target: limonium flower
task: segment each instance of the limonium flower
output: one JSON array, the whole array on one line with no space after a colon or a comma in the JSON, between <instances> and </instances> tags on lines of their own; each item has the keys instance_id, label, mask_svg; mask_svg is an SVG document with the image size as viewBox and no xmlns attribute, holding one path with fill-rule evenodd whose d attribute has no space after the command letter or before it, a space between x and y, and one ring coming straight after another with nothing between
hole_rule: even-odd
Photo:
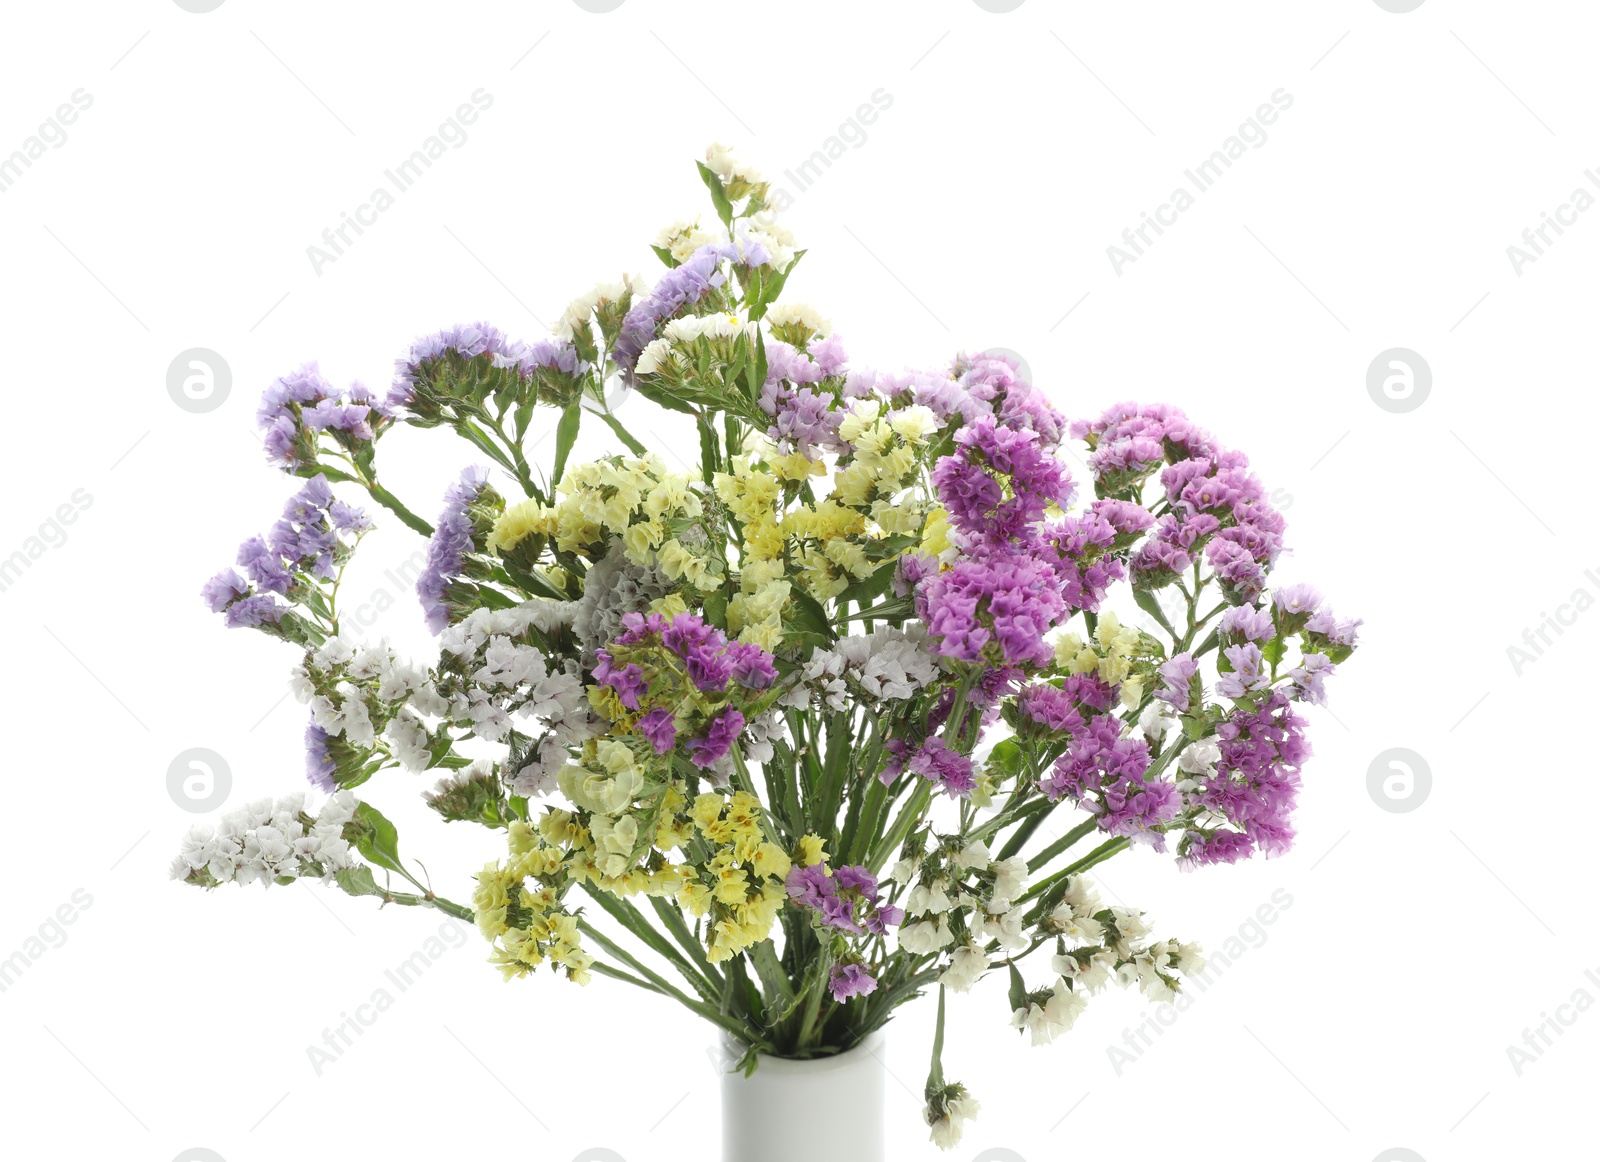
<instances>
[{"instance_id":1,"label":"limonium flower","mask_svg":"<svg viewBox=\"0 0 1600 1162\"><path fill-rule=\"evenodd\" d=\"M429 630L437 635L451 620L451 608L446 599L448 586L461 573L466 555L476 549L474 523L468 510L484 490L488 476L487 468L470 467L462 471L461 478L446 491L445 504L428 547L426 564L415 585Z\"/></svg>"}]
</instances>

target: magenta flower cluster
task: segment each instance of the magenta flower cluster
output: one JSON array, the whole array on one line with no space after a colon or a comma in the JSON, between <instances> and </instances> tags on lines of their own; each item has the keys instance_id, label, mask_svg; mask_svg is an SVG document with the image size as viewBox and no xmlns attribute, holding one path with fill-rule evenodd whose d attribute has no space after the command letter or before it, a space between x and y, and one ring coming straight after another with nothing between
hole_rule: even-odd
<instances>
[{"instance_id":1,"label":"magenta flower cluster","mask_svg":"<svg viewBox=\"0 0 1600 1162\"><path fill-rule=\"evenodd\" d=\"M1213 774L1192 777L1193 789L1185 792L1185 808L1209 811L1226 819L1233 828L1195 828L1185 832L1178 851L1186 866L1236 862L1259 850L1270 857L1287 851L1295 835L1290 819L1299 792L1301 766L1312 753L1303 733L1307 722L1294 711L1289 695L1276 689L1253 708L1234 709L1215 731L1221 756Z\"/></svg>"},{"instance_id":2,"label":"magenta flower cluster","mask_svg":"<svg viewBox=\"0 0 1600 1162\"><path fill-rule=\"evenodd\" d=\"M877 878L864 867L847 865L830 872L825 863L792 867L785 883L790 899L816 913L822 924L851 935L884 935L889 927L901 925L904 914L902 909L882 902Z\"/></svg>"}]
</instances>

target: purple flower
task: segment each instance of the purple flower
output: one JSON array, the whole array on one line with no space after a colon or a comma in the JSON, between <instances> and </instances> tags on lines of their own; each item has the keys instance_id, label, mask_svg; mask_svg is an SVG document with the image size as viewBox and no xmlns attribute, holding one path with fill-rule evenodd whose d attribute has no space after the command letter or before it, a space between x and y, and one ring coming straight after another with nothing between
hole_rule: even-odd
<instances>
[{"instance_id":1,"label":"purple flower","mask_svg":"<svg viewBox=\"0 0 1600 1162\"><path fill-rule=\"evenodd\" d=\"M613 352L614 360L630 374L644 348L655 339L658 326L685 306L694 304L727 279L720 265L724 258L737 257L737 247L709 244L699 248L683 263L667 272L648 295L634 303L624 318Z\"/></svg>"},{"instance_id":2,"label":"purple flower","mask_svg":"<svg viewBox=\"0 0 1600 1162\"><path fill-rule=\"evenodd\" d=\"M1184 712L1190 710L1191 680L1198 671L1198 663L1190 654L1182 652L1163 664L1157 670L1163 684L1156 697L1171 704L1177 711Z\"/></svg>"},{"instance_id":3,"label":"purple flower","mask_svg":"<svg viewBox=\"0 0 1600 1162\"><path fill-rule=\"evenodd\" d=\"M982 416L956 433L957 453L939 459L931 478L953 526L972 537L992 543L1016 538L1028 526L1039 521L1050 504L1067 505L1074 491L1064 465L1041 446L1037 432L999 427L992 416Z\"/></svg>"},{"instance_id":4,"label":"purple flower","mask_svg":"<svg viewBox=\"0 0 1600 1162\"><path fill-rule=\"evenodd\" d=\"M289 608L270 595L258 595L242 598L228 606L225 615L225 624L228 628L253 627L268 623L276 623Z\"/></svg>"},{"instance_id":5,"label":"purple flower","mask_svg":"<svg viewBox=\"0 0 1600 1162\"><path fill-rule=\"evenodd\" d=\"M1261 673L1262 653L1252 641L1224 648L1223 653L1233 670L1220 672L1217 687L1218 692L1225 697L1239 699L1267 684L1268 679Z\"/></svg>"},{"instance_id":6,"label":"purple flower","mask_svg":"<svg viewBox=\"0 0 1600 1162\"><path fill-rule=\"evenodd\" d=\"M758 646L740 641L731 641L725 648L725 655L732 661L732 678L741 685L750 689L765 689L775 681L777 674L772 656Z\"/></svg>"},{"instance_id":7,"label":"purple flower","mask_svg":"<svg viewBox=\"0 0 1600 1162\"><path fill-rule=\"evenodd\" d=\"M384 406L392 412L415 402L417 388L425 382L433 365L451 352L467 360L486 355L499 365L514 365L526 352L525 345L511 339L489 324L481 323L461 324L418 339L413 344L406 358L396 361L396 376Z\"/></svg>"},{"instance_id":8,"label":"purple flower","mask_svg":"<svg viewBox=\"0 0 1600 1162\"><path fill-rule=\"evenodd\" d=\"M1273 604L1279 618L1287 630L1292 631L1305 625L1319 610L1322 604L1322 597L1311 585L1301 584L1277 590L1273 595Z\"/></svg>"},{"instance_id":9,"label":"purple flower","mask_svg":"<svg viewBox=\"0 0 1600 1162\"><path fill-rule=\"evenodd\" d=\"M1017 706L1024 716L1052 732L1076 735L1084 729L1085 723L1071 696L1062 689L1055 686L1047 684L1029 687L1017 700Z\"/></svg>"},{"instance_id":10,"label":"purple flower","mask_svg":"<svg viewBox=\"0 0 1600 1162\"><path fill-rule=\"evenodd\" d=\"M869 994L877 988L877 980L860 965L853 964L845 965L835 964L830 968L829 990L835 1001L842 1003L850 997Z\"/></svg>"},{"instance_id":11,"label":"purple flower","mask_svg":"<svg viewBox=\"0 0 1600 1162\"><path fill-rule=\"evenodd\" d=\"M1054 653L1044 636L1068 614L1055 573L1049 562L1027 553L999 550L957 562L953 567L926 579L917 589L917 609L935 641L934 653L966 661L979 661L991 639L999 644L999 652L1008 663L1048 665Z\"/></svg>"},{"instance_id":12,"label":"purple flower","mask_svg":"<svg viewBox=\"0 0 1600 1162\"><path fill-rule=\"evenodd\" d=\"M249 594L249 586L241 576L233 569L224 569L211 578L202 588L201 595L212 613L221 613L234 601Z\"/></svg>"},{"instance_id":13,"label":"purple flower","mask_svg":"<svg viewBox=\"0 0 1600 1162\"><path fill-rule=\"evenodd\" d=\"M468 510L481 494L487 482L487 468L471 466L463 470L457 483L450 486L445 495L445 506L428 546L426 564L415 585L429 630L436 635L450 624L453 610L447 599L448 586L461 574L465 557L475 549L475 527Z\"/></svg>"},{"instance_id":14,"label":"purple flower","mask_svg":"<svg viewBox=\"0 0 1600 1162\"><path fill-rule=\"evenodd\" d=\"M1234 606L1224 613L1219 623L1219 634L1229 642L1264 642L1272 640L1276 634L1269 611L1256 609L1250 606Z\"/></svg>"},{"instance_id":15,"label":"purple flower","mask_svg":"<svg viewBox=\"0 0 1600 1162\"><path fill-rule=\"evenodd\" d=\"M640 666L631 663L619 668L615 666L609 652L601 648L597 653L597 663L592 674L596 681L614 689L623 705L630 709L638 709L639 698L649 691Z\"/></svg>"},{"instance_id":16,"label":"purple flower","mask_svg":"<svg viewBox=\"0 0 1600 1162\"><path fill-rule=\"evenodd\" d=\"M308 725L305 736L307 778L313 785L326 792L332 793L336 788L334 777L336 765L330 754L327 733L313 722Z\"/></svg>"},{"instance_id":17,"label":"purple flower","mask_svg":"<svg viewBox=\"0 0 1600 1162\"><path fill-rule=\"evenodd\" d=\"M1319 653L1308 653L1303 656L1301 665L1289 671L1298 699L1318 705L1324 704L1326 700L1324 680L1335 672L1336 667L1326 655Z\"/></svg>"},{"instance_id":18,"label":"purple flower","mask_svg":"<svg viewBox=\"0 0 1600 1162\"><path fill-rule=\"evenodd\" d=\"M1242 832L1247 844L1236 839L1218 840L1215 836L1205 837L1199 858L1194 854L1196 841L1186 834L1180 856L1190 862L1229 862L1259 849L1269 855L1279 855L1290 847L1294 833L1290 821L1300 786L1300 768L1311 752L1303 733L1306 722L1293 711L1287 693L1274 689L1253 709L1236 709L1217 727L1216 734L1221 755L1213 774L1191 776L1192 787L1184 792L1186 810L1214 813Z\"/></svg>"},{"instance_id":19,"label":"purple flower","mask_svg":"<svg viewBox=\"0 0 1600 1162\"><path fill-rule=\"evenodd\" d=\"M737 710L729 707L712 720L704 736L692 740L689 744L689 757L692 764L702 768L708 768L726 755L734 741L745 726L744 716Z\"/></svg>"},{"instance_id":20,"label":"purple flower","mask_svg":"<svg viewBox=\"0 0 1600 1162\"><path fill-rule=\"evenodd\" d=\"M676 732L673 713L665 708L656 708L638 719L634 728L649 741L657 754L666 754L672 750L675 744Z\"/></svg>"},{"instance_id":21,"label":"purple flower","mask_svg":"<svg viewBox=\"0 0 1600 1162\"><path fill-rule=\"evenodd\" d=\"M1146 782L1144 776L1150 765L1149 747L1142 738L1122 738L1123 724L1111 715L1096 716L1040 783L1041 791L1052 801L1066 797L1098 815L1098 826L1108 834L1130 837L1164 850L1164 839L1159 828L1177 815L1182 799L1175 785L1161 780Z\"/></svg>"},{"instance_id":22,"label":"purple flower","mask_svg":"<svg viewBox=\"0 0 1600 1162\"><path fill-rule=\"evenodd\" d=\"M938 784L951 797L966 798L976 786L976 772L970 757L952 749L940 737L930 736L914 747L903 739L891 739L885 747L890 757L879 779L887 785L906 770Z\"/></svg>"}]
</instances>

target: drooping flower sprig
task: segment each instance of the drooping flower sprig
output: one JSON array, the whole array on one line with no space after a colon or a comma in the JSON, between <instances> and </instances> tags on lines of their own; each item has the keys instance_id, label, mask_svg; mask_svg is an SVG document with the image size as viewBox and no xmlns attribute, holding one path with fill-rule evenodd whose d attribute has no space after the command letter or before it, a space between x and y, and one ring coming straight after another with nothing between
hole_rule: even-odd
<instances>
[{"instance_id":1,"label":"drooping flower sprig","mask_svg":"<svg viewBox=\"0 0 1600 1162\"><path fill-rule=\"evenodd\" d=\"M653 243L664 273L600 284L571 302L550 337L528 344L480 322L419 338L399 361L388 394L334 389L311 364L269 386L259 413L269 461L305 481L269 533L247 540L202 594L229 627L255 628L295 648L290 687L305 709L306 777L328 799L313 811L300 798L255 805L185 839L173 876L196 886L319 879L349 893L474 919L508 979L548 968L578 984L603 974L682 1003L743 1045L747 1070L764 1054L803 1058L848 1051L919 994L939 992L925 1115L934 1141L950 1147L979 1103L942 1069L945 997L1001 975L1009 1023L1039 1046L1069 1031L1092 996L1114 981L1162 1003L1205 968L1197 945L1156 937L1140 911L1101 904L1086 872L1133 847L1195 869L1286 853L1309 749L1306 715L1355 648L1358 623L1335 616L1310 586L1275 582L1286 526L1246 460L1171 406L1125 404L1074 422L1007 357L959 356L945 367L894 371L855 366L833 325L813 307L780 300L803 254L768 206L768 184L728 150L714 146L698 169L714 213L670 225ZM342 572L372 520L333 490L361 492L428 540L416 592L438 656L417 661L353 634L338 605ZM441 819L499 830L503 853L476 872L467 904L441 897L363 788L428 774L425 802ZM379 444L400 427L449 430L469 445L430 524L379 483ZM569 463L582 428L610 446L598 459ZM660 410L659 422L612 410L633 394ZM699 447L699 464L668 467L684 442ZM1085 480L1068 470L1073 441L1090 468Z\"/></svg>"}]
</instances>

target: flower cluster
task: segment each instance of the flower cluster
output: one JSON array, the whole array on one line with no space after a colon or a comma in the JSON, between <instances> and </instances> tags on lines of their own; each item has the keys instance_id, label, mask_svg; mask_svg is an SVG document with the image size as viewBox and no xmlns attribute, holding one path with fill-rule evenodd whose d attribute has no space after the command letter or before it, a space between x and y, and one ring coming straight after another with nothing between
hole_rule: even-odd
<instances>
[{"instance_id":1,"label":"flower cluster","mask_svg":"<svg viewBox=\"0 0 1600 1162\"><path fill-rule=\"evenodd\" d=\"M304 607L317 621L324 621L329 610L320 592L323 583L335 581L337 572L371 523L364 512L335 497L325 477L319 475L309 480L285 506L281 517L264 536L253 536L240 545L235 562L245 573L226 568L205 584L201 595L212 612L223 614L228 627L258 627L303 642L312 631L303 618L288 622L291 604Z\"/></svg>"},{"instance_id":2,"label":"flower cluster","mask_svg":"<svg viewBox=\"0 0 1600 1162\"><path fill-rule=\"evenodd\" d=\"M381 403L359 385L338 392L310 364L268 386L259 415L273 463L306 479L278 522L203 587L205 603L231 626L252 626L294 646L290 687L306 708L305 775L329 800L313 815L298 797L252 806L186 838L174 875L195 886L321 878L349 894L475 919L507 978L548 968L578 984L602 974L684 1002L742 1044L746 1069L768 1056L815 1058L851 1049L910 999L937 986L939 1015L924 1111L934 1141L949 1148L979 1103L942 1069L945 998L1003 972L1011 1024L1040 1046L1069 1031L1091 997L1112 980L1166 1001L1202 966L1196 946L1153 938L1141 911L1101 905L1084 873L1127 849L1168 853L1186 870L1286 852L1311 751L1305 717L1356 648L1359 622L1336 616L1313 588L1277 579L1286 525L1246 460L1169 405L1118 404L1095 419L1070 421L1009 357L959 355L945 367L881 370L851 360L835 327L814 307L780 300L801 251L769 206L770 186L732 151L715 144L697 168L715 216L681 218L656 236L657 281L626 274L574 298L549 337L528 344L482 322L418 338ZM342 609L340 578L372 520L351 502L361 495L427 541L412 577L436 654L414 661L352 632L372 619ZM478 871L469 901L453 903L401 854L397 827L352 789L410 780L438 821L501 831L505 855ZM452 432L467 446L430 524L379 481L381 437L401 427ZM619 391L658 407L659 419L611 410Z\"/></svg>"}]
</instances>

